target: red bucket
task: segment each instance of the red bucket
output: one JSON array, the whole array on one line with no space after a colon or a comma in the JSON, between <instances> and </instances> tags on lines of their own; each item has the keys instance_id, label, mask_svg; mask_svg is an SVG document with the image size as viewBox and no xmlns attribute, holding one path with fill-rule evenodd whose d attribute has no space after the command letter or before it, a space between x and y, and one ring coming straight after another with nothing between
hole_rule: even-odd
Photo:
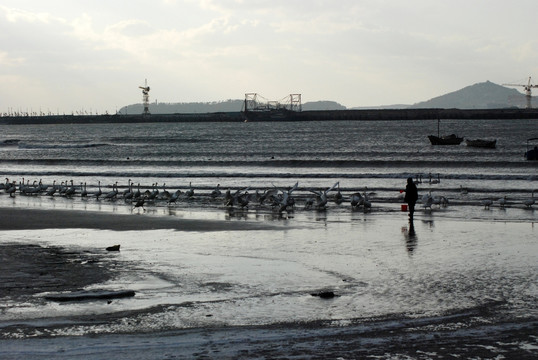
<instances>
[{"instance_id":1,"label":"red bucket","mask_svg":"<svg viewBox=\"0 0 538 360\"><path fill-rule=\"evenodd\" d=\"M401 210L402 212L406 212L408 209L408 205L406 204L402 204L401 206Z\"/></svg>"}]
</instances>

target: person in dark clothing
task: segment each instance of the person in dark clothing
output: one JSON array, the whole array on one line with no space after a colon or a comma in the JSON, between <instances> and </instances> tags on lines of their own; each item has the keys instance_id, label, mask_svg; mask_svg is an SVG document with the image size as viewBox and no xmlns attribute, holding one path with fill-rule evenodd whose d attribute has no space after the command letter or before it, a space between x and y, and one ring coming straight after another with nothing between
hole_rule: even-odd
<instances>
[{"instance_id":1,"label":"person in dark clothing","mask_svg":"<svg viewBox=\"0 0 538 360\"><path fill-rule=\"evenodd\" d=\"M409 214L410 218L412 218L414 213L415 205L418 199L418 190L411 177L407 178L407 183L405 193L404 202L408 203L409 209Z\"/></svg>"}]
</instances>

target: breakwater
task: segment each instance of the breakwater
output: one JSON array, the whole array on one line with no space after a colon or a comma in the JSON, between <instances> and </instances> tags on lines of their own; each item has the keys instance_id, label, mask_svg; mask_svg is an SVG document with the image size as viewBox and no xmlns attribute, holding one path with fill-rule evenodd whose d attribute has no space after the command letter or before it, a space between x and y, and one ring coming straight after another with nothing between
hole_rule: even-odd
<instances>
[{"instance_id":1,"label":"breakwater","mask_svg":"<svg viewBox=\"0 0 538 360\"><path fill-rule=\"evenodd\" d=\"M511 108L507 109L381 109L309 111L296 112L286 111L281 111L262 113L248 113L246 117L244 113L234 112L176 114L128 115L59 115L37 116L8 116L0 117L0 125L50 124L87 123L137 123L160 122L242 122L246 118L250 121L320 121L343 120L360 120L364 121L383 120L417 120L440 119L460 119L464 120L475 119L538 119L538 109L526 109Z\"/></svg>"}]
</instances>

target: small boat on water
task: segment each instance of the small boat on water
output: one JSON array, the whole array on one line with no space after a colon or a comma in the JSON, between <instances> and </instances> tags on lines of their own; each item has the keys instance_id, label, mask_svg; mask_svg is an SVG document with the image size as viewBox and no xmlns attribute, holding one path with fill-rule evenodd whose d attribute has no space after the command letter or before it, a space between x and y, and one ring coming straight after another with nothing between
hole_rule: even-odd
<instances>
[{"instance_id":1,"label":"small boat on water","mask_svg":"<svg viewBox=\"0 0 538 360\"><path fill-rule=\"evenodd\" d=\"M477 139L473 140L467 139L466 142L467 146L473 147L488 148L496 148L496 139L492 140L481 139Z\"/></svg>"},{"instance_id":2,"label":"small boat on water","mask_svg":"<svg viewBox=\"0 0 538 360\"><path fill-rule=\"evenodd\" d=\"M440 137L440 136L429 135L428 137L432 145L459 145L463 140L463 138L461 137L456 136L455 134L450 134L452 135L444 136Z\"/></svg>"},{"instance_id":3,"label":"small boat on water","mask_svg":"<svg viewBox=\"0 0 538 360\"><path fill-rule=\"evenodd\" d=\"M437 136L433 135L429 135L428 137L432 145L458 145L463 141L463 137L459 137L454 134L449 135L445 136L440 136L439 133L440 120L438 117L437 122Z\"/></svg>"}]
</instances>

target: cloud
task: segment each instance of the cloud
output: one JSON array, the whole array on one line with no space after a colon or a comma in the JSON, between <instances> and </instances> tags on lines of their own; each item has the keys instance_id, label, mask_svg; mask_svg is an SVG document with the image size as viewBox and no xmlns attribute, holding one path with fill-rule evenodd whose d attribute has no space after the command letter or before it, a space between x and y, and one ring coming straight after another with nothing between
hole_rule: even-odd
<instances>
[{"instance_id":1,"label":"cloud","mask_svg":"<svg viewBox=\"0 0 538 360\"><path fill-rule=\"evenodd\" d=\"M4 52L0 52L0 65L3 66L16 66L23 63L25 61L24 58L20 57L15 58L10 56L8 53Z\"/></svg>"},{"instance_id":2,"label":"cloud","mask_svg":"<svg viewBox=\"0 0 538 360\"><path fill-rule=\"evenodd\" d=\"M501 0L435 2L420 0L401 2L382 0L297 1L289 0L165 0L149 3L143 0L115 1L95 0L92 6L79 2L25 0L12 6L0 5L0 75L31 89L0 90L0 97L11 103L60 103L68 110L78 102L119 106L140 101L137 87L146 77L152 87L151 96L168 101L207 101L242 97L245 92L255 91L275 100L290 92L303 93L303 100L335 100L349 106L370 105L386 103L413 103L487 79L501 83L531 75L537 70L536 41L528 28L538 7L538 2L523 0L518 9ZM49 94L49 84L59 84L54 94Z\"/></svg>"},{"instance_id":3,"label":"cloud","mask_svg":"<svg viewBox=\"0 0 538 360\"><path fill-rule=\"evenodd\" d=\"M41 23L48 24L55 22L64 22L65 20L54 16L49 13L45 12L33 12L21 9L15 8L9 8L5 6L0 6L0 12L4 13L4 15L7 21L14 23L20 22L33 23L37 22Z\"/></svg>"}]
</instances>

